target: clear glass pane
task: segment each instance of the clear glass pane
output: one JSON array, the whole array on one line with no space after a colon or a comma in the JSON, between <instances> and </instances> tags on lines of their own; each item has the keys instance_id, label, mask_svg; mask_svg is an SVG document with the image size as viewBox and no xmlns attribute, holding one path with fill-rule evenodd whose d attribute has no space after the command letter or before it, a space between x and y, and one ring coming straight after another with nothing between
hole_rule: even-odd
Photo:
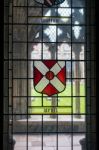
<instances>
[{"instance_id":1,"label":"clear glass pane","mask_svg":"<svg viewBox=\"0 0 99 150\"><path fill-rule=\"evenodd\" d=\"M27 57L27 43L13 43L13 59L26 59Z\"/></svg>"},{"instance_id":2,"label":"clear glass pane","mask_svg":"<svg viewBox=\"0 0 99 150\"><path fill-rule=\"evenodd\" d=\"M73 7L84 7L85 5L85 1L83 0L72 0L72 3Z\"/></svg>"},{"instance_id":3,"label":"clear glass pane","mask_svg":"<svg viewBox=\"0 0 99 150\"><path fill-rule=\"evenodd\" d=\"M66 42L70 42L71 40L71 27L69 26L60 26L62 25L58 26L58 27L57 31L58 29L57 34L58 38L57 36L58 39L58 42L62 42L65 41Z\"/></svg>"},{"instance_id":4,"label":"clear glass pane","mask_svg":"<svg viewBox=\"0 0 99 150\"><path fill-rule=\"evenodd\" d=\"M77 79L73 81L73 96L85 96L85 80L81 79L83 80L79 79Z\"/></svg>"},{"instance_id":5,"label":"clear glass pane","mask_svg":"<svg viewBox=\"0 0 99 150\"><path fill-rule=\"evenodd\" d=\"M85 27L83 26L78 25L78 21L77 23L76 21L77 25L73 26L72 27L72 41L75 42L85 42Z\"/></svg>"},{"instance_id":6,"label":"clear glass pane","mask_svg":"<svg viewBox=\"0 0 99 150\"><path fill-rule=\"evenodd\" d=\"M81 43L83 44L74 43L76 44L72 44L72 59L75 60L85 60L85 44ZM78 54L79 54L79 55L78 56Z\"/></svg>"},{"instance_id":7,"label":"clear glass pane","mask_svg":"<svg viewBox=\"0 0 99 150\"><path fill-rule=\"evenodd\" d=\"M13 61L13 78L27 78L27 62L25 61ZM19 68L19 66L20 66L20 67ZM20 70L21 70L21 71L20 72Z\"/></svg>"},{"instance_id":8,"label":"clear glass pane","mask_svg":"<svg viewBox=\"0 0 99 150\"><path fill-rule=\"evenodd\" d=\"M27 26L25 25L21 25L17 24L19 25L13 25L13 41L16 42L27 42Z\"/></svg>"},{"instance_id":9,"label":"clear glass pane","mask_svg":"<svg viewBox=\"0 0 99 150\"><path fill-rule=\"evenodd\" d=\"M58 59L67 60L71 60L71 45L67 43L60 43L57 48L58 50L57 55Z\"/></svg>"},{"instance_id":10,"label":"clear glass pane","mask_svg":"<svg viewBox=\"0 0 99 150\"><path fill-rule=\"evenodd\" d=\"M72 9L72 23L74 24L78 24L76 23L81 24L85 24L85 11L82 7L81 9Z\"/></svg>"}]
</instances>

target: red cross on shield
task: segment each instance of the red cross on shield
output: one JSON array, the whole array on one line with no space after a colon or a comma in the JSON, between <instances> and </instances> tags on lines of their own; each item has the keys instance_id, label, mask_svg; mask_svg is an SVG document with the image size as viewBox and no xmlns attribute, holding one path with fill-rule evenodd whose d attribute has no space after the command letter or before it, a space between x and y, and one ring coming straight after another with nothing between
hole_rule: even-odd
<instances>
[{"instance_id":1,"label":"red cross on shield","mask_svg":"<svg viewBox=\"0 0 99 150\"><path fill-rule=\"evenodd\" d=\"M48 96L52 96L52 95L60 93L65 90L66 86L66 66L65 61L51 60L44 60L40 61L34 61L34 67L33 71L34 75L34 87L36 91L40 93L47 94Z\"/></svg>"}]
</instances>

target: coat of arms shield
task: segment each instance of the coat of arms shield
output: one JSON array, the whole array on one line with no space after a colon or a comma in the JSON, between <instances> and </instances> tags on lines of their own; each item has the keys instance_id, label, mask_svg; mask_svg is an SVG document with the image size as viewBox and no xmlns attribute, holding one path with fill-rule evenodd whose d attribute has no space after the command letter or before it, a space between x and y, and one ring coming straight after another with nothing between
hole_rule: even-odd
<instances>
[{"instance_id":1,"label":"coat of arms shield","mask_svg":"<svg viewBox=\"0 0 99 150\"><path fill-rule=\"evenodd\" d=\"M65 90L66 84L66 66L65 61L51 60L44 60L40 61L34 61L34 66L33 70L34 76L34 87L36 91L40 93L47 94L48 96L52 96L52 95L60 93Z\"/></svg>"},{"instance_id":2,"label":"coat of arms shield","mask_svg":"<svg viewBox=\"0 0 99 150\"><path fill-rule=\"evenodd\" d=\"M62 3L66 0L35 0L36 2L47 6L49 7L50 6L57 5Z\"/></svg>"}]
</instances>

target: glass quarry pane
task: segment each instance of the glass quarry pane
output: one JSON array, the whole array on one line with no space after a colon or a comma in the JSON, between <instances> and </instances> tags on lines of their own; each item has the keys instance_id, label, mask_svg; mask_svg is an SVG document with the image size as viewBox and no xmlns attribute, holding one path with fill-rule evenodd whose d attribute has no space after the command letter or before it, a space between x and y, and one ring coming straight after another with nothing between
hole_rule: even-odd
<instances>
[{"instance_id":1,"label":"glass quarry pane","mask_svg":"<svg viewBox=\"0 0 99 150\"><path fill-rule=\"evenodd\" d=\"M67 138L70 138L68 136L71 136L71 132L72 132L72 116L71 113L65 115L63 114L63 115L58 115L58 131L59 133L63 133L64 134L64 137L66 141ZM61 143L63 145L63 142L61 140L60 143L59 143L59 140L58 140L58 143L59 143L60 147L61 148ZM64 147L66 148L66 143L64 143ZM60 135L61 138L62 134L57 134ZM71 146L69 147L71 149ZM64 133L66 133L65 135ZM68 122L68 123L67 122ZM66 124L65 123L66 123ZM70 134L69 134L70 133ZM68 144L69 144L69 143ZM71 144L71 143L70 143ZM69 146L69 145L68 146Z\"/></svg>"},{"instance_id":2,"label":"glass quarry pane","mask_svg":"<svg viewBox=\"0 0 99 150\"><path fill-rule=\"evenodd\" d=\"M73 96L85 96L85 79L77 79L73 81Z\"/></svg>"},{"instance_id":3,"label":"glass quarry pane","mask_svg":"<svg viewBox=\"0 0 99 150\"><path fill-rule=\"evenodd\" d=\"M29 79L33 79L33 61L31 60L32 61L28 61L28 77Z\"/></svg>"},{"instance_id":4,"label":"glass quarry pane","mask_svg":"<svg viewBox=\"0 0 99 150\"><path fill-rule=\"evenodd\" d=\"M58 97L58 106L64 106L69 107L67 106L71 107L71 97Z\"/></svg>"},{"instance_id":5,"label":"glass quarry pane","mask_svg":"<svg viewBox=\"0 0 99 150\"><path fill-rule=\"evenodd\" d=\"M27 62L25 61L13 61L13 78L27 78ZM22 70L20 71L18 73L18 70ZM20 67L19 68L19 66L20 66ZM26 67L25 68L25 66L26 66Z\"/></svg>"},{"instance_id":6,"label":"glass quarry pane","mask_svg":"<svg viewBox=\"0 0 99 150\"><path fill-rule=\"evenodd\" d=\"M35 16L37 20L37 17L40 16L41 18L42 14L42 8L35 8L35 10L34 12L34 8L28 7L28 16L30 17L31 15L31 17Z\"/></svg>"},{"instance_id":7,"label":"glass quarry pane","mask_svg":"<svg viewBox=\"0 0 99 150\"><path fill-rule=\"evenodd\" d=\"M31 136L29 133L28 137L28 140L30 144L28 146L28 150L33 150L31 149L36 150L42 150L42 135L37 133L35 134L34 132Z\"/></svg>"},{"instance_id":8,"label":"glass quarry pane","mask_svg":"<svg viewBox=\"0 0 99 150\"><path fill-rule=\"evenodd\" d=\"M43 52L43 59L51 59L51 54L49 50L47 50Z\"/></svg>"},{"instance_id":9,"label":"glass quarry pane","mask_svg":"<svg viewBox=\"0 0 99 150\"><path fill-rule=\"evenodd\" d=\"M44 61L46 59L51 59L51 51L54 51L52 49L54 48L51 49L50 45L51 47L51 43L46 43L48 44L44 43L43 44L43 48L42 46L43 50L42 53L43 51L43 57ZM56 50L55 49L55 51L56 51Z\"/></svg>"},{"instance_id":10,"label":"glass quarry pane","mask_svg":"<svg viewBox=\"0 0 99 150\"><path fill-rule=\"evenodd\" d=\"M80 143L80 140L84 138L85 138L85 134L83 133L78 134L80 133L76 134L76 136L74 133L73 138L73 149L76 150L81 150L81 146L82 147Z\"/></svg>"},{"instance_id":11,"label":"glass quarry pane","mask_svg":"<svg viewBox=\"0 0 99 150\"><path fill-rule=\"evenodd\" d=\"M8 74L8 70L9 62L8 61L4 61L3 66L4 64L4 73L3 71L4 75L4 78L8 78L9 77Z\"/></svg>"},{"instance_id":12,"label":"glass quarry pane","mask_svg":"<svg viewBox=\"0 0 99 150\"><path fill-rule=\"evenodd\" d=\"M82 80L85 78L85 62L83 61L73 61L72 64L72 78L74 79L78 78Z\"/></svg>"},{"instance_id":13,"label":"glass quarry pane","mask_svg":"<svg viewBox=\"0 0 99 150\"><path fill-rule=\"evenodd\" d=\"M71 45L67 43L60 43L60 45L59 43L57 47L58 47L57 57L58 59L67 60L71 60Z\"/></svg>"},{"instance_id":14,"label":"glass quarry pane","mask_svg":"<svg viewBox=\"0 0 99 150\"><path fill-rule=\"evenodd\" d=\"M28 25L28 42L40 42L42 37L42 25L36 25L32 24L34 25ZM38 31L38 32L35 31L39 30Z\"/></svg>"},{"instance_id":15,"label":"glass quarry pane","mask_svg":"<svg viewBox=\"0 0 99 150\"><path fill-rule=\"evenodd\" d=\"M58 42L63 42L63 41L67 42L71 42L71 26L59 25L58 24L58 28L57 31L58 29L57 36Z\"/></svg>"},{"instance_id":16,"label":"glass quarry pane","mask_svg":"<svg viewBox=\"0 0 99 150\"><path fill-rule=\"evenodd\" d=\"M27 43L13 43L13 59L27 59Z\"/></svg>"},{"instance_id":17,"label":"glass quarry pane","mask_svg":"<svg viewBox=\"0 0 99 150\"><path fill-rule=\"evenodd\" d=\"M65 0L63 3L58 6L59 7L71 7L71 0Z\"/></svg>"},{"instance_id":18,"label":"glass quarry pane","mask_svg":"<svg viewBox=\"0 0 99 150\"><path fill-rule=\"evenodd\" d=\"M35 96L40 97L42 96L42 94L37 92L34 88L34 84L32 79L27 80L31 83L31 94L30 92L29 96L37 97Z\"/></svg>"},{"instance_id":19,"label":"glass quarry pane","mask_svg":"<svg viewBox=\"0 0 99 150\"><path fill-rule=\"evenodd\" d=\"M31 103L30 103L30 106L33 106L33 107L31 107L32 110L34 110L36 106L42 106L42 101L44 101L44 99L42 100L42 98L41 97L31 97ZM35 106L35 107L34 107Z\"/></svg>"},{"instance_id":20,"label":"glass quarry pane","mask_svg":"<svg viewBox=\"0 0 99 150\"><path fill-rule=\"evenodd\" d=\"M17 120L18 121L13 121L13 125L13 129L12 130L13 134L17 134L18 133L20 135L24 134L24 136L27 132L27 122L26 124L27 119L27 115L23 115L19 114L17 115L13 115L13 120L14 120L15 117ZM21 146L22 148L23 144L26 149L27 142L21 143L20 141L20 146ZM19 143L15 142L17 143L16 145L16 147L18 143L19 144ZM23 120L23 121L22 122L22 120ZM24 137L25 139L25 136Z\"/></svg>"},{"instance_id":21,"label":"glass quarry pane","mask_svg":"<svg viewBox=\"0 0 99 150\"><path fill-rule=\"evenodd\" d=\"M51 115L43 115L43 122L45 122L43 125L43 133L48 133L46 134L55 133L57 132L57 116L56 118L54 114L49 114ZM53 122L51 122L52 118L54 118ZM49 123L46 122L49 121ZM51 144L50 142L51 146L53 143ZM43 136L44 138L44 135ZM55 136L56 138L56 135Z\"/></svg>"},{"instance_id":22,"label":"glass quarry pane","mask_svg":"<svg viewBox=\"0 0 99 150\"><path fill-rule=\"evenodd\" d=\"M77 59L81 60L85 60L85 44L84 43L80 44L76 43L74 44L72 44L72 59L75 60L79 60ZM79 58L77 57L78 55L79 53Z\"/></svg>"},{"instance_id":23,"label":"glass quarry pane","mask_svg":"<svg viewBox=\"0 0 99 150\"><path fill-rule=\"evenodd\" d=\"M38 24L38 25L42 23L43 21L44 20L40 17L37 18L33 17L29 17L28 19L28 23L31 24L36 25L34 24Z\"/></svg>"},{"instance_id":24,"label":"glass quarry pane","mask_svg":"<svg viewBox=\"0 0 99 150\"><path fill-rule=\"evenodd\" d=\"M56 25L57 25L57 21L59 25L64 24L69 24L70 26L71 22L71 18L65 17L42 17L44 18L40 17L37 18L33 17L29 17L28 19L28 23L31 24L35 25L36 24L41 25L41 23L45 25L45 24L48 25L49 25L49 21L50 23L53 19L53 24Z\"/></svg>"},{"instance_id":25,"label":"glass quarry pane","mask_svg":"<svg viewBox=\"0 0 99 150\"><path fill-rule=\"evenodd\" d=\"M3 82L3 86L4 84L3 89L3 96L8 96L8 90L11 91L7 88L9 87L8 81L10 81L8 79L4 79Z\"/></svg>"},{"instance_id":26,"label":"glass quarry pane","mask_svg":"<svg viewBox=\"0 0 99 150\"><path fill-rule=\"evenodd\" d=\"M42 5L34 1L28 0L28 7L31 6L33 6L34 7L36 3L36 7L42 7Z\"/></svg>"},{"instance_id":27,"label":"glass quarry pane","mask_svg":"<svg viewBox=\"0 0 99 150\"><path fill-rule=\"evenodd\" d=\"M78 23L79 24L85 24L85 9L81 8L82 9L72 9L72 23L74 24Z\"/></svg>"},{"instance_id":28,"label":"glass quarry pane","mask_svg":"<svg viewBox=\"0 0 99 150\"><path fill-rule=\"evenodd\" d=\"M50 150L51 149L52 149L53 146L55 150L56 150L57 142L57 136L55 135L50 135L52 134L48 135L45 134L43 137L43 139L44 145L43 145L45 149L47 149L45 147L48 146Z\"/></svg>"},{"instance_id":29,"label":"glass quarry pane","mask_svg":"<svg viewBox=\"0 0 99 150\"><path fill-rule=\"evenodd\" d=\"M80 138L80 134L84 134L82 135L85 136L86 130L85 118L86 116L82 114L76 114L78 115L74 114L73 117L73 132L75 133L76 131L76 135L79 134L78 138L79 136ZM80 120L81 121L77 123L79 123L78 126L79 126L77 130L76 122L79 118ZM75 138L74 143L76 139L76 136L73 138ZM76 149L75 148L75 150L76 150Z\"/></svg>"},{"instance_id":30,"label":"glass quarry pane","mask_svg":"<svg viewBox=\"0 0 99 150\"><path fill-rule=\"evenodd\" d=\"M78 22L75 23L78 25L72 26L72 41L75 42L85 42L85 26L80 26L78 23Z\"/></svg>"},{"instance_id":31,"label":"glass quarry pane","mask_svg":"<svg viewBox=\"0 0 99 150\"><path fill-rule=\"evenodd\" d=\"M13 79L13 89L13 96L27 96L27 80L25 79ZM20 91L22 87L22 92L20 92ZM15 85L17 85L18 88L15 87L17 86L14 86Z\"/></svg>"},{"instance_id":32,"label":"glass quarry pane","mask_svg":"<svg viewBox=\"0 0 99 150\"><path fill-rule=\"evenodd\" d=\"M48 110L50 108L52 107L48 107L46 106L50 106L52 105L52 97L43 97L43 106L45 106L47 107L45 108L48 112Z\"/></svg>"},{"instance_id":33,"label":"glass quarry pane","mask_svg":"<svg viewBox=\"0 0 99 150\"><path fill-rule=\"evenodd\" d=\"M21 1L23 0L13 0L14 7L15 6L27 6L27 0Z\"/></svg>"},{"instance_id":34,"label":"glass quarry pane","mask_svg":"<svg viewBox=\"0 0 99 150\"><path fill-rule=\"evenodd\" d=\"M8 36L9 38L8 33L8 25L6 25L8 24L4 25L4 39L5 43L8 42Z\"/></svg>"},{"instance_id":35,"label":"glass quarry pane","mask_svg":"<svg viewBox=\"0 0 99 150\"><path fill-rule=\"evenodd\" d=\"M73 7L85 7L85 0L72 0L72 3Z\"/></svg>"},{"instance_id":36,"label":"glass quarry pane","mask_svg":"<svg viewBox=\"0 0 99 150\"><path fill-rule=\"evenodd\" d=\"M39 60L42 58L42 46L43 48L42 43L32 43L31 46L32 51L31 52L31 57L28 59L36 60L34 59Z\"/></svg>"},{"instance_id":37,"label":"glass quarry pane","mask_svg":"<svg viewBox=\"0 0 99 150\"><path fill-rule=\"evenodd\" d=\"M56 18L56 20L60 26L62 24L67 25L67 24L70 25L71 23L71 18L65 17L61 17L61 20L60 18Z\"/></svg>"},{"instance_id":38,"label":"glass quarry pane","mask_svg":"<svg viewBox=\"0 0 99 150\"><path fill-rule=\"evenodd\" d=\"M3 107L4 115L9 114L10 111L9 110L7 106L8 104L8 98L6 96L3 100ZM6 105L5 106L5 104L6 104Z\"/></svg>"},{"instance_id":39,"label":"glass quarry pane","mask_svg":"<svg viewBox=\"0 0 99 150\"><path fill-rule=\"evenodd\" d=\"M25 134L20 134L20 136L16 134L17 135L13 135L13 139L18 142L15 143L15 149L19 149L19 150L23 149L26 150L27 148L27 135ZM30 146L30 143L29 144Z\"/></svg>"},{"instance_id":40,"label":"glass quarry pane","mask_svg":"<svg viewBox=\"0 0 99 150\"><path fill-rule=\"evenodd\" d=\"M8 43L4 43L4 59L8 59L8 54L7 50L9 45Z\"/></svg>"},{"instance_id":41,"label":"glass quarry pane","mask_svg":"<svg viewBox=\"0 0 99 150\"><path fill-rule=\"evenodd\" d=\"M72 137L69 135L65 136L67 135L60 134L59 136L58 134L58 142L59 150L62 150L62 146L63 148L70 147L71 147L71 143ZM70 148L69 150L71 150Z\"/></svg>"},{"instance_id":42,"label":"glass quarry pane","mask_svg":"<svg viewBox=\"0 0 99 150\"><path fill-rule=\"evenodd\" d=\"M27 113L27 104L28 106L27 100L28 102L27 97L14 97L13 100L13 114L15 115L19 114L22 115L22 114L26 115ZM23 110L23 106L24 104L24 108ZM15 118L17 118L16 115Z\"/></svg>"},{"instance_id":43,"label":"glass quarry pane","mask_svg":"<svg viewBox=\"0 0 99 150\"><path fill-rule=\"evenodd\" d=\"M46 42L56 42L56 35L57 37L56 33L56 29L57 29L55 25L52 25L46 26L44 24L43 29L43 41Z\"/></svg>"},{"instance_id":44,"label":"glass quarry pane","mask_svg":"<svg viewBox=\"0 0 99 150\"><path fill-rule=\"evenodd\" d=\"M35 121L42 121L42 115L31 115L31 119L33 119Z\"/></svg>"},{"instance_id":45,"label":"glass quarry pane","mask_svg":"<svg viewBox=\"0 0 99 150\"><path fill-rule=\"evenodd\" d=\"M68 61L66 63L66 72L67 84L69 83L70 85L71 81L71 77L72 73L71 68L71 63L72 62Z\"/></svg>"},{"instance_id":46,"label":"glass quarry pane","mask_svg":"<svg viewBox=\"0 0 99 150\"><path fill-rule=\"evenodd\" d=\"M58 94L58 96L72 96L71 89L71 80L70 82L66 82L66 87L64 91Z\"/></svg>"},{"instance_id":47,"label":"glass quarry pane","mask_svg":"<svg viewBox=\"0 0 99 150\"><path fill-rule=\"evenodd\" d=\"M13 41L18 42L27 42L27 26L26 25L22 25L18 24L19 25L13 25Z\"/></svg>"},{"instance_id":48,"label":"glass quarry pane","mask_svg":"<svg viewBox=\"0 0 99 150\"><path fill-rule=\"evenodd\" d=\"M78 97L73 97L73 113L76 114L77 112L77 106L79 110L79 114L85 114L86 112L86 100L85 102L86 98L84 96L80 96ZM79 100L79 107L77 104Z\"/></svg>"},{"instance_id":49,"label":"glass quarry pane","mask_svg":"<svg viewBox=\"0 0 99 150\"><path fill-rule=\"evenodd\" d=\"M47 17L50 16L48 17L57 16L57 9L55 8L44 8L43 11L43 16L45 17Z\"/></svg>"},{"instance_id":50,"label":"glass quarry pane","mask_svg":"<svg viewBox=\"0 0 99 150\"><path fill-rule=\"evenodd\" d=\"M54 60L55 59L56 61L57 55L57 44L56 43L48 42L46 43L45 41L43 44L42 51L43 49L42 54L43 52L42 56L43 54L43 59L46 60L52 60L50 59Z\"/></svg>"},{"instance_id":51,"label":"glass quarry pane","mask_svg":"<svg viewBox=\"0 0 99 150\"><path fill-rule=\"evenodd\" d=\"M13 10L13 23L17 23L22 24L27 22L27 8L26 7L22 7L22 5L20 9L20 7L14 7ZM20 12L20 16L23 15L23 17L22 17L18 18L20 17L16 18L17 15L18 17L18 12Z\"/></svg>"},{"instance_id":52,"label":"glass quarry pane","mask_svg":"<svg viewBox=\"0 0 99 150\"><path fill-rule=\"evenodd\" d=\"M58 8L58 15L61 17L70 17L71 15L71 8Z\"/></svg>"}]
</instances>

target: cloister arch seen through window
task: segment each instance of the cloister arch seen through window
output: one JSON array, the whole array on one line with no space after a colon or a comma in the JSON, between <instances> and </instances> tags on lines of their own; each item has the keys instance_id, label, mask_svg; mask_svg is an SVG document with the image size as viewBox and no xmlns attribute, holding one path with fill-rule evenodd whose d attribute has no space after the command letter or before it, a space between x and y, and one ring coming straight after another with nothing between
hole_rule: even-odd
<instances>
[{"instance_id":1,"label":"cloister arch seen through window","mask_svg":"<svg viewBox=\"0 0 99 150\"><path fill-rule=\"evenodd\" d=\"M5 88L4 95L4 142L8 139L14 139L15 141L14 150L20 150L22 149L27 150L34 149L39 150L43 149L60 150L81 150L82 146L81 143L81 139L84 139L86 150L91 150L90 146L95 150L95 132L96 134L95 123L96 114L95 105L96 100L95 89L95 41L94 28L95 30L94 12L95 8L94 1L84 0L65 0L60 4L49 7L39 3L39 1L24 0L12 0L9 2L5 1L5 21L4 25L5 29L4 66L4 84ZM4 150L5 150L13 144L8 142L8 145L4 145Z\"/></svg>"}]
</instances>

